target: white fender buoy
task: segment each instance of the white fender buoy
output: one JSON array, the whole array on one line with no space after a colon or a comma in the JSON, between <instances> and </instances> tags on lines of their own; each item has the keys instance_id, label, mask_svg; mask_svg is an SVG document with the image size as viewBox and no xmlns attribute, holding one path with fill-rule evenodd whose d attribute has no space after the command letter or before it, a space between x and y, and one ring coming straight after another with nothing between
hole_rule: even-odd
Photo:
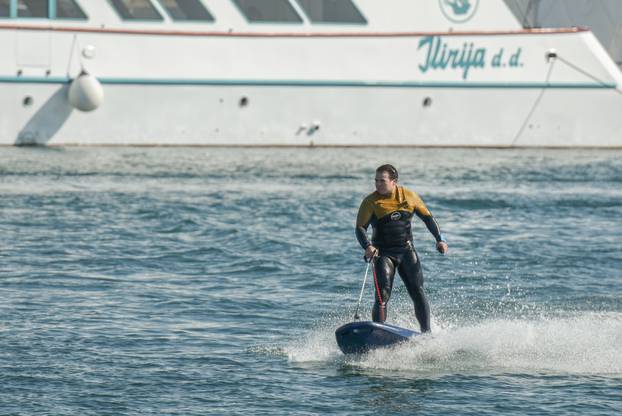
<instances>
[{"instance_id":1,"label":"white fender buoy","mask_svg":"<svg viewBox=\"0 0 622 416\"><path fill-rule=\"evenodd\" d=\"M102 104L104 97L103 87L96 77L92 76L83 70L80 75L72 81L68 91L68 100L73 107L81 111L87 112L95 110Z\"/></svg>"}]
</instances>

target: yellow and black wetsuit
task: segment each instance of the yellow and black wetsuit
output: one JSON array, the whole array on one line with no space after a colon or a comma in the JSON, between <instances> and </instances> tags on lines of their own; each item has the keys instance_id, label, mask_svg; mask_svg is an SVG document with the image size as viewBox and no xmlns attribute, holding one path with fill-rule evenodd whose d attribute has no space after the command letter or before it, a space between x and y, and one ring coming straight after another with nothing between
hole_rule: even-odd
<instances>
[{"instance_id":1,"label":"yellow and black wetsuit","mask_svg":"<svg viewBox=\"0 0 622 416\"><path fill-rule=\"evenodd\" d=\"M400 186L396 186L391 195L382 195L377 192L372 193L364 199L359 208L356 225L356 236L361 246L365 249L372 243L379 251L379 256L374 260L375 294L375 302L372 314L372 319L377 322L384 322L386 318L386 304L390 298L396 267L414 303L415 313L420 325L422 332L428 332L430 328L430 315L429 306L423 286L423 275L417 253L414 248L411 227L412 218L415 213L426 225L437 241L443 241L443 237L436 221L419 196L414 192ZM370 242L367 235L367 229L370 224L373 229L372 241Z\"/></svg>"}]
</instances>

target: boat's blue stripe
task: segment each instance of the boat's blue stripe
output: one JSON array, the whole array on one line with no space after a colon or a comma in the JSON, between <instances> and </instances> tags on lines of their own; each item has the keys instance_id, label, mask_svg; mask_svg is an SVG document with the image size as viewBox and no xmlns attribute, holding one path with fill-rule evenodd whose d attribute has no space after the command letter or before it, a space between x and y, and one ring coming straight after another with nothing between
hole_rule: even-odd
<instances>
[{"instance_id":1,"label":"boat's blue stripe","mask_svg":"<svg viewBox=\"0 0 622 416\"><path fill-rule=\"evenodd\" d=\"M358 87L371 88L375 87L384 88L485 88L534 89L548 88L563 89L615 89L617 84L609 83L545 83L497 82L493 83L469 82L459 82L413 81L409 82L365 81L350 81L316 80L312 81L300 80L250 80L178 79L111 78L98 78L102 84L117 85L148 85L229 86L255 86L278 87ZM36 83L51 84L68 83L70 79L62 77L36 77L20 76L0 77L0 83Z\"/></svg>"}]
</instances>

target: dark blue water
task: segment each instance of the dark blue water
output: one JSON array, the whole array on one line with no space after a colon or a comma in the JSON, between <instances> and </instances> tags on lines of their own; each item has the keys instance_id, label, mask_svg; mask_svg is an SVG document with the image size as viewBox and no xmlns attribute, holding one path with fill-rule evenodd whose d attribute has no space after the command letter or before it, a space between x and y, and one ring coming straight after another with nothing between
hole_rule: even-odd
<instances>
[{"instance_id":1,"label":"dark blue water","mask_svg":"<svg viewBox=\"0 0 622 416\"><path fill-rule=\"evenodd\" d=\"M618 415L622 406L622 152L589 150L319 149L89 148L49 149L4 148L0 152L0 415L35 415L375 414L475 415ZM373 190L374 167L388 161L399 167L402 184L419 192L437 218L451 247L445 258L434 251L434 241L421 222L415 222L415 241L423 263L433 318L433 335L403 346L346 359L335 345L333 329L352 319L365 268L352 229L360 199ZM398 280L389 307L389 322L413 328L418 328L405 287ZM368 284L363 309L368 316L374 292Z\"/></svg>"}]
</instances>

